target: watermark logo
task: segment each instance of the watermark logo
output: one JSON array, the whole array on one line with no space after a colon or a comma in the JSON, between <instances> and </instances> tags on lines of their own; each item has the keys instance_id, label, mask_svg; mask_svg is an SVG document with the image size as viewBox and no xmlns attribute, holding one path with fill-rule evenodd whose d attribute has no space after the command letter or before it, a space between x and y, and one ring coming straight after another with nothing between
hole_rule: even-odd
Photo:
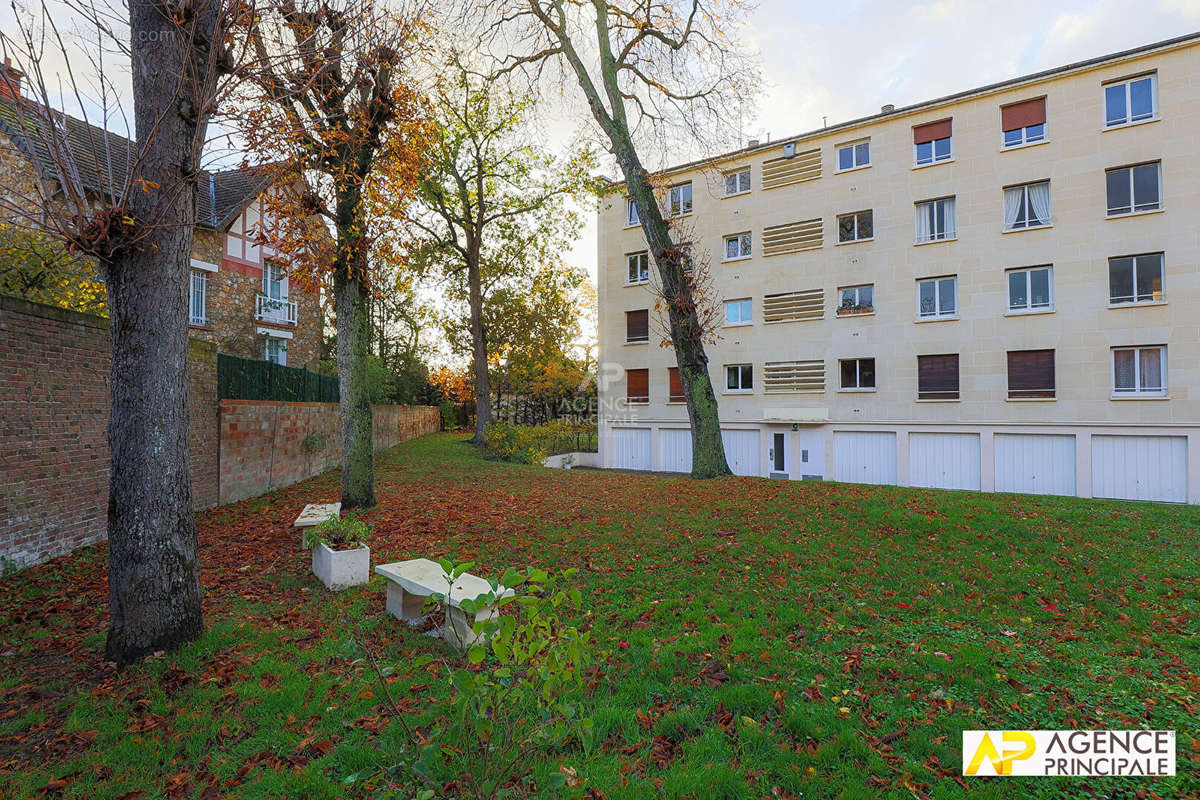
<instances>
[{"instance_id":1,"label":"watermark logo","mask_svg":"<svg viewBox=\"0 0 1200 800\"><path fill-rule=\"evenodd\" d=\"M963 774L969 776L1057 776L1082 777L1127 776L1155 777L1175 775L1175 731L1165 730L1014 730L1010 731L963 731Z\"/></svg>"}]
</instances>

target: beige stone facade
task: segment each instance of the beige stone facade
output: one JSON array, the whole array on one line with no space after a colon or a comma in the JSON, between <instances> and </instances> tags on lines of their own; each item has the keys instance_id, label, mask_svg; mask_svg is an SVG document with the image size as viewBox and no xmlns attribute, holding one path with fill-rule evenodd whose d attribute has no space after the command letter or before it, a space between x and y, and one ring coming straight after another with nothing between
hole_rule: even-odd
<instances>
[{"instance_id":1,"label":"beige stone facade","mask_svg":"<svg viewBox=\"0 0 1200 800\"><path fill-rule=\"evenodd\" d=\"M1200 503L1200 247L1195 220L1200 204L1196 130L1200 123L1200 37L1193 36L991 86L725 155L711 162L666 171L664 185L691 184L690 212L682 194L664 191L664 209L679 211L698 255L707 258L724 324L708 353L732 466L739 473ZM606 466L675 470L690 466L686 408L668 397L674 350L657 346L651 285L630 283L629 257L646 249L640 227L628 225L626 201L619 191L608 195L599 215L599 268L602 458ZM627 344L627 313L650 309L649 342ZM647 369L649 402L627 404L628 370ZM728 367L748 365L750 388L729 390ZM845 385L843 373L868 369L859 359L871 359L869 386ZM935 206L932 229L922 202L953 198L953 224L946 206ZM958 356L957 381L946 385L946 363L927 356ZM1122 179L1132 185L1129 214L1121 207ZM842 291L869 285L869 304ZM1034 277L1018 270L1050 267Z\"/></svg>"}]
</instances>

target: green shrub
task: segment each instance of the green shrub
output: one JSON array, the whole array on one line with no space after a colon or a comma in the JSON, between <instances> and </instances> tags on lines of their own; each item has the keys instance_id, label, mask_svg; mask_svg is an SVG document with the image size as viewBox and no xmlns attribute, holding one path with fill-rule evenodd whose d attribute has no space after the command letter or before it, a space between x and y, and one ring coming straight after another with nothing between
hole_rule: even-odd
<instances>
[{"instance_id":1,"label":"green shrub","mask_svg":"<svg viewBox=\"0 0 1200 800\"><path fill-rule=\"evenodd\" d=\"M365 546L371 532L371 527L352 512L343 518L333 517L322 522L307 531L304 538L304 547L311 548L322 542L333 550L352 549Z\"/></svg>"},{"instance_id":2,"label":"green shrub","mask_svg":"<svg viewBox=\"0 0 1200 800\"><path fill-rule=\"evenodd\" d=\"M443 430L456 430L459 426L459 419L458 410L455 404L449 400L442 400L439 404Z\"/></svg>"},{"instance_id":3,"label":"green shrub","mask_svg":"<svg viewBox=\"0 0 1200 800\"><path fill-rule=\"evenodd\" d=\"M490 458L520 463L539 463L549 455L572 451L580 441L577 435L582 432L594 434L594 428L578 426L563 420L557 420L534 426L522 426L500 421L490 422L485 432L485 453ZM582 444L590 443L591 438Z\"/></svg>"}]
</instances>

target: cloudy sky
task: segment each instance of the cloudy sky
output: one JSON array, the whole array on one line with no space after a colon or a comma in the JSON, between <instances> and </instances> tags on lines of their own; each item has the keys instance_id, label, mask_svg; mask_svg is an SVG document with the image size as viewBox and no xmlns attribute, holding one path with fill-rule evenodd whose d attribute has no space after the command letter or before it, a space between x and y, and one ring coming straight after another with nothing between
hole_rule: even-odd
<instances>
[{"instance_id":1,"label":"cloudy sky","mask_svg":"<svg viewBox=\"0 0 1200 800\"><path fill-rule=\"evenodd\" d=\"M766 86L756 120L747 125L746 135L779 138L819 128L823 117L831 124L874 113L884 104L904 105L1200 30L1200 0L1083 0L1040 2L1029 0L939 0L911 3L894 0L838 0L834 2L808 2L800 0L763 0L751 19L748 44L759 52ZM572 254L572 261L596 274L596 233L593 221Z\"/></svg>"}]
</instances>

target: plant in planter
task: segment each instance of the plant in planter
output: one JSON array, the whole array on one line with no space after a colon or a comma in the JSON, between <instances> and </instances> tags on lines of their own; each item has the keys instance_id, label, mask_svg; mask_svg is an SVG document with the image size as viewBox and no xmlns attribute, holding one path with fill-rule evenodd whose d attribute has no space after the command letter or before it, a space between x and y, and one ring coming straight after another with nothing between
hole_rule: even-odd
<instances>
[{"instance_id":1,"label":"plant in planter","mask_svg":"<svg viewBox=\"0 0 1200 800\"><path fill-rule=\"evenodd\" d=\"M352 513L343 518L333 517L309 529L305 535L305 546L312 549L312 572L332 591L339 591L348 587L368 583L370 575L370 551L366 544L371 531L370 526Z\"/></svg>"},{"instance_id":2,"label":"plant in planter","mask_svg":"<svg viewBox=\"0 0 1200 800\"><path fill-rule=\"evenodd\" d=\"M872 304L857 304L845 303L837 308L837 315L863 314L870 313L874 310Z\"/></svg>"}]
</instances>

